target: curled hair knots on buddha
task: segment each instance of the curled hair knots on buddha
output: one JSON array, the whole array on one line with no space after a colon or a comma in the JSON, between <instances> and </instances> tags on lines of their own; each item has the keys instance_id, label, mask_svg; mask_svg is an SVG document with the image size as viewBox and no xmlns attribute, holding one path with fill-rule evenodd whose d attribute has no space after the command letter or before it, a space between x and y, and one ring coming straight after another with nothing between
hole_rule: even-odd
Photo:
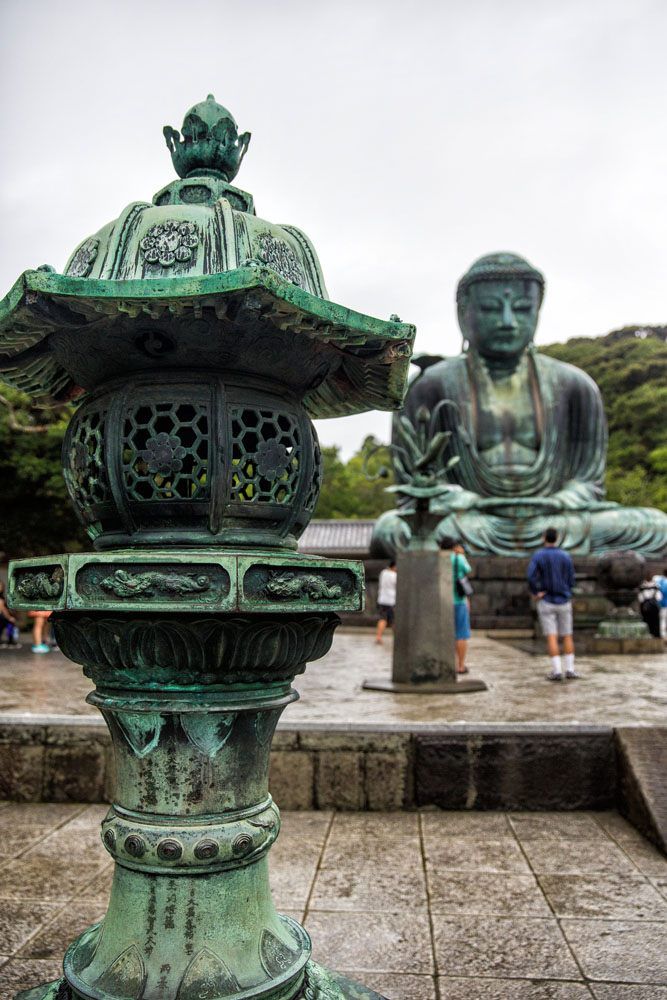
<instances>
[{"instance_id":1,"label":"curled hair knots on buddha","mask_svg":"<svg viewBox=\"0 0 667 1000\"><path fill-rule=\"evenodd\" d=\"M456 298L459 305L464 301L466 293L472 284L482 281L523 280L535 281L538 285L540 290L540 304L544 293L545 283L544 275L525 259L518 255L505 252L486 255L476 260L458 282Z\"/></svg>"}]
</instances>

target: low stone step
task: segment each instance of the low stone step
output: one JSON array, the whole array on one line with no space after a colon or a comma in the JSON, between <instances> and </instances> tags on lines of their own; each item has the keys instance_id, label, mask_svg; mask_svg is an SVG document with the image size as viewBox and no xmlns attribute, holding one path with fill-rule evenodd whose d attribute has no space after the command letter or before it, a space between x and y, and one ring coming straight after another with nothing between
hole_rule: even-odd
<instances>
[{"instance_id":1,"label":"low stone step","mask_svg":"<svg viewBox=\"0 0 667 1000\"><path fill-rule=\"evenodd\" d=\"M619 809L642 833L667 854L667 783L665 779L667 772L667 727L623 727L616 731L618 754L618 783Z\"/></svg>"},{"instance_id":2,"label":"low stone step","mask_svg":"<svg viewBox=\"0 0 667 1000\"><path fill-rule=\"evenodd\" d=\"M474 611L471 615L471 622L472 628L481 630L518 629L532 629L534 626L534 620L532 616L528 615L493 615L475 614Z\"/></svg>"}]
</instances>

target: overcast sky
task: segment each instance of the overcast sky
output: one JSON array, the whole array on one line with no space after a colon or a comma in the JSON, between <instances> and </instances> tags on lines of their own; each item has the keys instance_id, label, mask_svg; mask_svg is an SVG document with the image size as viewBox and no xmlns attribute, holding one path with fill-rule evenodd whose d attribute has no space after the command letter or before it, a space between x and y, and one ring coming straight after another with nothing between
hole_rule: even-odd
<instances>
[{"instance_id":1,"label":"overcast sky","mask_svg":"<svg viewBox=\"0 0 667 1000\"><path fill-rule=\"evenodd\" d=\"M0 297L24 269L47 262L61 270L74 245L117 215L129 201L147 200L174 176L162 133L164 123L180 128L185 109L212 92L254 136L236 183L253 194L259 216L303 228L318 249L331 299L381 318L396 313L417 326L417 350L453 354L460 349L453 297L457 280L476 256L505 249L525 255L547 275L547 292L537 339L541 343L603 333L625 324L667 322L667 56L667 4L662 0L442 0L438 2L253 0L143 0L107 2L0 0L0 72L3 140L0 161ZM351 452L369 431L386 438L390 420L384 413L319 423L320 437Z\"/></svg>"}]
</instances>

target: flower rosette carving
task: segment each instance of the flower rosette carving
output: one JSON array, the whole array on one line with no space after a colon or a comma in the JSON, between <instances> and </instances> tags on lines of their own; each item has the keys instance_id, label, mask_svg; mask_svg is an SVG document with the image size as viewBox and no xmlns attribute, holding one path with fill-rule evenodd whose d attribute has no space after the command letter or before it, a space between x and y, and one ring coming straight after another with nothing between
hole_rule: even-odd
<instances>
[{"instance_id":1,"label":"flower rosette carving","mask_svg":"<svg viewBox=\"0 0 667 1000\"><path fill-rule=\"evenodd\" d=\"M281 276L290 282L305 289L305 278L302 266L295 252L285 241L277 239L270 233L264 233L259 240L259 260L274 270Z\"/></svg>"},{"instance_id":2,"label":"flower rosette carving","mask_svg":"<svg viewBox=\"0 0 667 1000\"><path fill-rule=\"evenodd\" d=\"M74 254L67 270L68 276L75 277L87 277L98 254L99 246L99 240L91 238L84 241Z\"/></svg>"},{"instance_id":3,"label":"flower rosette carving","mask_svg":"<svg viewBox=\"0 0 667 1000\"><path fill-rule=\"evenodd\" d=\"M140 457L147 465L150 473L163 476L172 475L181 471L183 467L183 460L186 455L186 449L182 446L178 437L169 435L164 431L146 441L146 448L140 452Z\"/></svg>"},{"instance_id":4,"label":"flower rosette carving","mask_svg":"<svg viewBox=\"0 0 667 1000\"><path fill-rule=\"evenodd\" d=\"M286 447L275 439L260 442L254 456L260 476L270 480L278 479L285 474L290 463L290 455Z\"/></svg>"},{"instance_id":5,"label":"flower rosette carving","mask_svg":"<svg viewBox=\"0 0 667 1000\"><path fill-rule=\"evenodd\" d=\"M140 247L144 256L145 261L149 264L159 264L164 267L170 267L177 263L187 263L192 259L194 250L199 242L196 225L191 222L178 222L170 221L152 226L140 243Z\"/></svg>"}]
</instances>

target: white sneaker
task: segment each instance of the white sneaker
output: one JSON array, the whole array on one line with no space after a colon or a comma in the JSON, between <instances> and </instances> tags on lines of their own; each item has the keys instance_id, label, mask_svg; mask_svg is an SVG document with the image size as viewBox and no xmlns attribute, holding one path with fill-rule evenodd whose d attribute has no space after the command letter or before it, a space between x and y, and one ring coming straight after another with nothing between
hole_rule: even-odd
<instances>
[{"instance_id":1,"label":"white sneaker","mask_svg":"<svg viewBox=\"0 0 667 1000\"><path fill-rule=\"evenodd\" d=\"M561 672L558 672L553 670L548 674L546 675L546 679L550 681L556 682L560 682L563 680L563 676Z\"/></svg>"}]
</instances>

